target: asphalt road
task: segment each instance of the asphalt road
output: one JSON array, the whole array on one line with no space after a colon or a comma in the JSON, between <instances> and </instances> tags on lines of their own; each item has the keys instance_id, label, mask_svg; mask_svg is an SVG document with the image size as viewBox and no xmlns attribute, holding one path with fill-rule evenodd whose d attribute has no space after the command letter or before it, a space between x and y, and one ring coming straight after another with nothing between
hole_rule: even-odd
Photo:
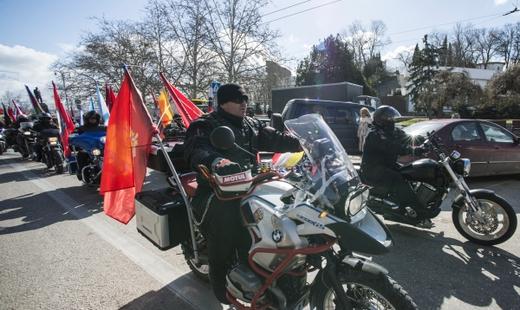
<instances>
[{"instance_id":1,"label":"asphalt road","mask_svg":"<svg viewBox=\"0 0 520 310\"><path fill-rule=\"evenodd\" d=\"M222 309L212 295L209 286L196 279L190 272L179 248L164 252L157 249L136 232L134 219L125 226L102 214L101 198L95 188L84 187L74 176L47 173L42 164L22 160L18 155L11 152L0 156L0 309ZM518 233L505 243L496 247L479 247L468 242L457 233L451 222L451 213L447 209L434 221L437 226L430 230L388 223L396 244L388 255L373 258L388 269L391 275L409 292L421 309L520 309L520 238ZM503 177L471 180L471 188L483 187L493 189L512 203L518 215L520 211L520 178ZM161 174L151 172L144 187L149 188L164 184Z\"/></svg>"}]
</instances>

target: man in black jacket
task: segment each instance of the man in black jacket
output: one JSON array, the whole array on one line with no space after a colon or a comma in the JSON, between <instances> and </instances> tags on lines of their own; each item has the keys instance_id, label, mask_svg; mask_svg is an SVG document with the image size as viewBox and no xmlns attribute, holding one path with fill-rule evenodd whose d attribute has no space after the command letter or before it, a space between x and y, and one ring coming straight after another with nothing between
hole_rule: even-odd
<instances>
[{"instance_id":1,"label":"man in black jacket","mask_svg":"<svg viewBox=\"0 0 520 310\"><path fill-rule=\"evenodd\" d=\"M198 172L198 165L202 164L213 172L223 176L237 173L248 169L255 164L256 158L239 149L227 150L216 149L210 142L209 136L214 128L221 126L228 126L234 133L236 142L239 146L253 154L259 151L287 152L300 150L299 142L295 138L282 133L264 125L256 119L246 116L248 97L242 87L236 84L226 84L219 88L217 94L218 110L204 115L192 123L187 130L185 144L185 158L194 170ZM200 220L204 215L203 230L208 241L208 248L210 272L210 278L215 295L223 303L229 303L226 298L225 278L236 250L241 249L249 249L249 236L241 221L240 208L240 200L220 201L213 194L209 185L199 174L197 191L193 203L196 215ZM240 253L241 258L248 253Z\"/></svg>"},{"instance_id":2,"label":"man in black jacket","mask_svg":"<svg viewBox=\"0 0 520 310\"><path fill-rule=\"evenodd\" d=\"M373 125L368 134L364 146L361 167L361 174L365 183L375 187L381 187L387 189L399 201L395 201L402 207L403 212L407 212L406 206L412 208L416 213L427 216L427 210L417 198L409 183L405 180L398 170L398 165L397 160L399 155L413 154L420 155L423 153L423 149L419 147L412 147L412 139L403 131L395 127L395 118L400 117L399 111L389 106L380 106L373 114ZM408 211L408 215L414 217L412 212Z\"/></svg>"}]
</instances>

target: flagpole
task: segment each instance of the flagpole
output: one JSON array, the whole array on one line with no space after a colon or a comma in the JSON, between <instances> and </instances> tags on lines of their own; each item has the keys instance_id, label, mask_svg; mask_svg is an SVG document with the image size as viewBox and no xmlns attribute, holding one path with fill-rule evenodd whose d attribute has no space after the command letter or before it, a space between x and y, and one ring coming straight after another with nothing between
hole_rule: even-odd
<instances>
[{"instance_id":1,"label":"flagpole","mask_svg":"<svg viewBox=\"0 0 520 310\"><path fill-rule=\"evenodd\" d=\"M164 144L158 132L156 132L154 136L158 139L161 150L162 151L168 166L174 178L178 188L185 203L186 209L187 209L188 221L190 229L190 233L192 241L192 245L194 254L194 263L197 264L199 263L199 253L196 242L193 224L193 219L194 217L188 197L186 192L182 185L180 178L164 146Z\"/></svg>"}]
</instances>

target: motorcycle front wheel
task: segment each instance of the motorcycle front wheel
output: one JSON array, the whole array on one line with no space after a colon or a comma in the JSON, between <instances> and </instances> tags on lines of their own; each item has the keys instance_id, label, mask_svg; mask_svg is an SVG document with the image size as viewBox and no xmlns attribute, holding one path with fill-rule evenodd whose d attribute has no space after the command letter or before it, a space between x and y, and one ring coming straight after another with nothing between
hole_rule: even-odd
<instances>
[{"instance_id":1,"label":"motorcycle front wheel","mask_svg":"<svg viewBox=\"0 0 520 310\"><path fill-rule=\"evenodd\" d=\"M346 309L393 309L398 310L417 309L417 306L408 294L396 281L384 274L377 275L349 268L347 273L342 272L337 276L349 299L345 302L350 306ZM341 305L336 298L333 288L328 286L324 281L319 281L316 286L311 299L311 309L322 310L337 309L341 309Z\"/></svg>"},{"instance_id":2,"label":"motorcycle front wheel","mask_svg":"<svg viewBox=\"0 0 520 310\"><path fill-rule=\"evenodd\" d=\"M453 222L458 232L470 241L481 245L490 246L502 243L509 239L513 235L516 230L517 224L517 220L515 212L511 205L502 198L493 193L483 192L478 192L473 195L480 205L480 211L476 214L471 214L466 206L461 202L453 206L452 217Z\"/></svg>"},{"instance_id":3,"label":"motorcycle front wheel","mask_svg":"<svg viewBox=\"0 0 520 310\"><path fill-rule=\"evenodd\" d=\"M56 172L57 174L61 174L64 172L64 168L63 164L64 160L63 159L63 155L61 151L57 150L56 149L53 153L54 161Z\"/></svg>"}]
</instances>

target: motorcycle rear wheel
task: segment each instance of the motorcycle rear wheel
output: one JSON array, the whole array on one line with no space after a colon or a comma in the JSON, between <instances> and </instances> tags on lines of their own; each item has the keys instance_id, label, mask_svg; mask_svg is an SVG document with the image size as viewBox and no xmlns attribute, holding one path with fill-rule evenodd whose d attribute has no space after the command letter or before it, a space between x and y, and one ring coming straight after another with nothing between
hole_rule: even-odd
<instances>
[{"instance_id":1,"label":"motorcycle rear wheel","mask_svg":"<svg viewBox=\"0 0 520 310\"><path fill-rule=\"evenodd\" d=\"M484 231L488 227L483 227L484 225L469 221L467 209L462 202L453 206L452 219L455 227L460 234L470 241L474 243L486 246L490 246L502 243L508 240L513 235L516 230L517 224L517 220L515 212L511 205L502 198L493 193L479 192L474 194L474 196L482 207L487 209L485 215L491 223L487 224L496 226L492 232Z\"/></svg>"},{"instance_id":2,"label":"motorcycle rear wheel","mask_svg":"<svg viewBox=\"0 0 520 310\"><path fill-rule=\"evenodd\" d=\"M348 304L351 306L346 309L393 309L398 310L417 309L417 306L408 294L396 281L384 274L377 275L352 269L349 269L347 274L343 272L338 275L338 279L346 291L349 298ZM313 296L311 299L311 309L321 310L336 309L341 309L341 305L336 302L334 290L323 281L319 281L313 292Z\"/></svg>"},{"instance_id":3,"label":"motorcycle rear wheel","mask_svg":"<svg viewBox=\"0 0 520 310\"><path fill-rule=\"evenodd\" d=\"M198 278L205 282L209 282L209 265L206 263L199 263L199 265L195 264L193 250L191 244L191 239L181 245L183 252L185 260L189 267L196 276ZM195 232L195 236L198 245L199 255L207 255L207 241L197 229Z\"/></svg>"}]
</instances>

